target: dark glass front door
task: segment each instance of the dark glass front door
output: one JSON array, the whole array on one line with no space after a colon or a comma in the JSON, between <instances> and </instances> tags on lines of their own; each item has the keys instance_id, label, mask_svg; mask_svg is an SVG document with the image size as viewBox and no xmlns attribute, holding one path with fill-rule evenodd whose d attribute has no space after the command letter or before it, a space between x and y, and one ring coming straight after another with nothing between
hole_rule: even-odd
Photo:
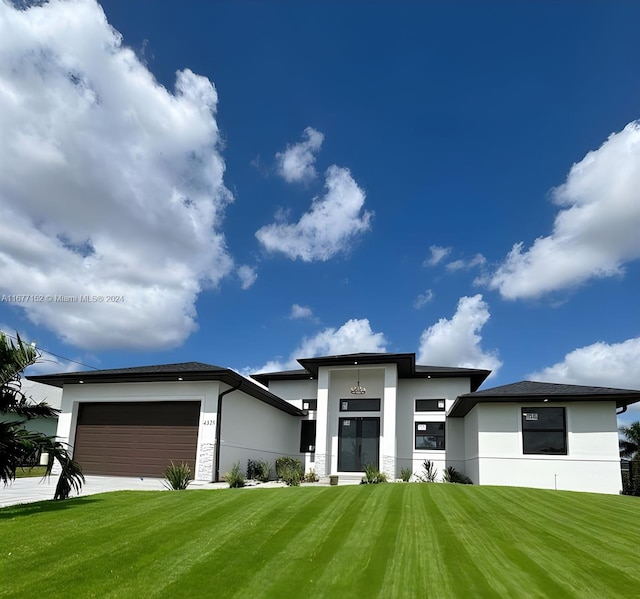
<instances>
[{"instance_id":1,"label":"dark glass front door","mask_svg":"<svg viewBox=\"0 0 640 599\"><path fill-rule=\"evenodd\" d=\"M379 465L379 441L380 419L376 417L339 418L338 461L338 472L362 472L365 465L373 464L377 469Z\"/></svg>"}]
</instances>

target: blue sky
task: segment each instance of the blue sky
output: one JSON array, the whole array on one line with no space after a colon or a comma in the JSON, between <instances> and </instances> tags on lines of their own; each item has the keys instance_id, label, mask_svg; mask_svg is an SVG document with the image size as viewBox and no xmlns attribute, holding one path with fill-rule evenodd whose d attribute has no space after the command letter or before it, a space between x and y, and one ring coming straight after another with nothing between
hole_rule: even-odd
<instances>
[{"instance_id":1,"label":"blue sky","mask_svg":"<svg viewBox=\"0 0 640 599\"><path fill-rule=\"evenodd\" d=\"M0 1L0 327L36 341L41 348L98 368L196 360L249 371L295 367L295 357L360 351L416 352L422 363L492 368L487 387L527 378L640 389L640 233L640 80L638 76L640 4L633 2L220 2L76 1L27 8ZM45 370L76 370L82 367L45 354ZM95 302L54 301L57 296L106 298Z\"/></svg>"}]
</instances>

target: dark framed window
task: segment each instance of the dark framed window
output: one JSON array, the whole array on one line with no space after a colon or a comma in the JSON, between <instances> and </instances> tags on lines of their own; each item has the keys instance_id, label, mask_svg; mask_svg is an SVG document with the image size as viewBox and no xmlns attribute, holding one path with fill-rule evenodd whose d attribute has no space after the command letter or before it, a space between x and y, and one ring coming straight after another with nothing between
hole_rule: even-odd
<instances>
[{"instance_id":1,"label":"dark framed window","mask_svg":"<svg viewBox=\"0 0 640 599\"><path fill-rule=\"evenodd\" d=\"M564 407L548 407L528 408L524 407L522 411L523 454L567 455L566 430L566 416Z\"/></svg>"},{"instance_id":2,"label":"dark framed window","mask_svg":"<svg viewBox=\"0 0 640 599\"><path fill-rule=\"evenodd\" d=\"M415 449L422 450L445 450L445 422L415 422Z\"/></svg>"},{"instance_id":3,"label":"dark framed window","mask_svg":"<svg viewBox=\"0 0 640 599\"><path fill-rule=\"evenodd\" d=\"M446 404L445 399L415 399L415 412L440 411L444 411Z\"/></svg>"},{"instance_id":4,"label":"dark framed window","mask_svg":"<svg viewBox=\"0 0 640 599\"><path fill-rule=\"evenodd\" d=\"M301 453L311 453L315 452L316 436L316 420L301 420L301 427L300 450Z\"/></svg>"},{"instance_id":5,"label":"dark framed window","mask_svg":"<svg viewBox=\"0 0 640 599\"><path fill-rule=\"evenodd\" d=\"M305 410L313 411L317 411L317 399L303 399L302 402L302 409Z\"/></svg>"},{"instance_id":6,"label":"dark framed window","mask_svg":"<svg viewBox=\"0 0 640 599\"><path fill-rule=\"evenodd\" d=\"M340 399L340 412L353 411L380 411L381 400L379 398L375 399L363 399L365 398L353 399Z\"/></svg>"}]
</instances>

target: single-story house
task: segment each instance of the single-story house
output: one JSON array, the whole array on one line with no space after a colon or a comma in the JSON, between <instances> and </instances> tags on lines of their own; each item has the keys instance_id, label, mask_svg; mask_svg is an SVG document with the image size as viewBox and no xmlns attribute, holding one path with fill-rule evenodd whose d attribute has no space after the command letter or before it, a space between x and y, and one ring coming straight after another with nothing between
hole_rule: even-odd
<instances>
[{"instance_id":1,"label":"single-story house","mask_svg":"<svg viewBox=\"0 0 640 599\"><path fill-rule=\"evenodd\" d=\"M359 477L366 464L373 464L394 480L404 468L419 473L425 460L432 461L441 474L450 465L477 484L525 486L618 494L621 488L616 412L640 400L640 391L534 382L528 381L477 391L491 372L477 369L417 365L414 353L361 353L300 359L300 369L243 376L229 369L198 362L35 376L29 379L64 389L57 436L69 444L86 474L160 476L170 461L190 463L197 481L217 481L237 462L262 459L272 462L283 454L301 459L307 471L312 469L320 476Z\"/></svg>"}]
</instances>

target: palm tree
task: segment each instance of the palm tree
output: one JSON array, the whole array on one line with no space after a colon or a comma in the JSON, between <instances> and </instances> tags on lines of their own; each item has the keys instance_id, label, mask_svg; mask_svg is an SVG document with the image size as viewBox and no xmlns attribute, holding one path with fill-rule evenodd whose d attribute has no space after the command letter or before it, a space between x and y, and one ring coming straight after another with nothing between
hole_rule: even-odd
<instances>
[{"instance_id":1,"label":"palm tree","mask_svg":"<svg viewBox=\"0 0 640 599\"><path fill-rule=\"evenodd\" d=\"M639 452L640 450L640 421L636 421L627 426L620 426L618 430L624 438L619 441L620 449L620 456L637 462L640 458Z\"/></svg>"},{"instance_id":2,"label":"palm tree","mask_svg":"<svg viewBox=\"0 0 640 599\"><path fill-rule=\"evenodd\" d=\"M61 465L61 473L55 490L54 499L67 499L72 490L79 491L84 481L80 466L71 457L66 447L55 439L38 432L27 431L22 425L25 421L40 416L49 417L54 416L59 412L45 402L35 403L21 392L21 374L25 368L37 362L40 356L35 347L25 344L17 335L17 343L11 342L4 333L0 332L0 479L5 485L14 480L16 471L22 464L33 462L42 452L46 452L54 458L47 464L45 477L50 475L55 461Z\"/></svg>"}]
</instances>

